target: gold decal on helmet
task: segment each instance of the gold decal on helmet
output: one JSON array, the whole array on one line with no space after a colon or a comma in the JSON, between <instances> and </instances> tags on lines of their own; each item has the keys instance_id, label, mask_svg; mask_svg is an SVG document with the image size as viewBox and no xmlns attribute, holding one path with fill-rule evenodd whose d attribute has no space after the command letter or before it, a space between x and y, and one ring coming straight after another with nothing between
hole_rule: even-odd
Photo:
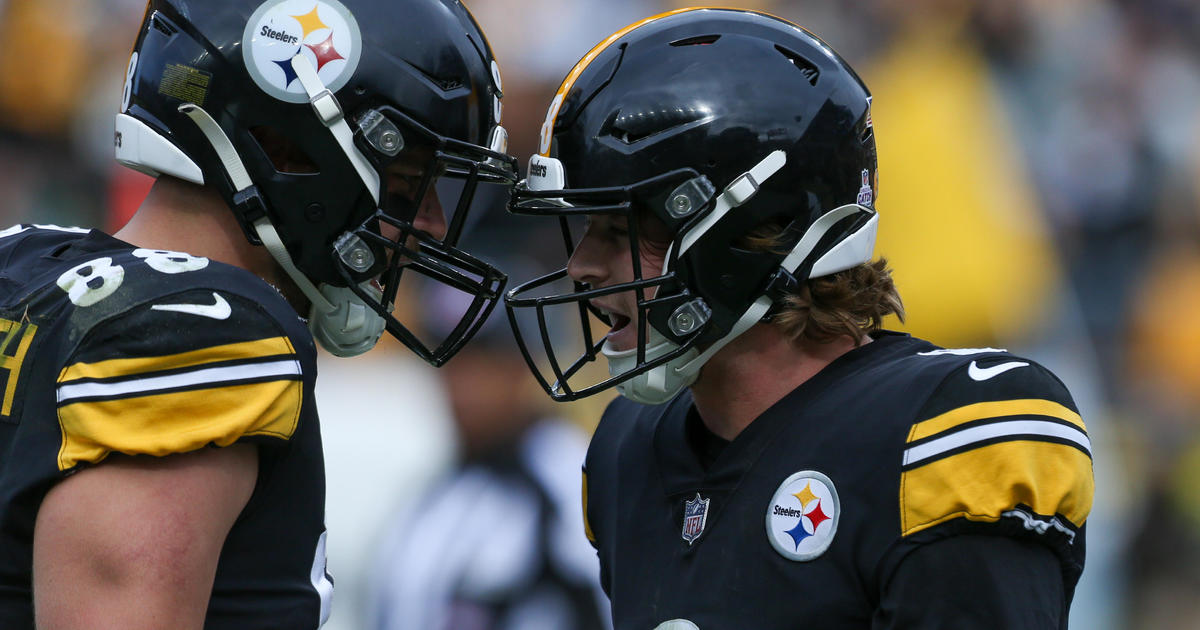
<instances>
[{"instance_id":1,"label":"gold decal on helmet","mask_svg":"<svg viewBox=\"0 0 1200 630\"><path fill-rule=\"evenodd\" d=\"M179 64L169 64L164 69L159 82L158 93L185 102L203 106L208 93L208 89L212 76L211 74L192 67Z\"/></svg>"}]
</instances>

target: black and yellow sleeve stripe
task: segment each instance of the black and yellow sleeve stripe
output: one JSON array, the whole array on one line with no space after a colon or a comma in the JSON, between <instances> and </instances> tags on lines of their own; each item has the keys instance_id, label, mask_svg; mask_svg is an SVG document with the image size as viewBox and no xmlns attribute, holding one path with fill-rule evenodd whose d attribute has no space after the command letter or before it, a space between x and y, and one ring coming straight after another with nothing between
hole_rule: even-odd
<instances>
[{"instance_id":1,"label":"black and yellow sleeve stripe","mask_svg":"<svg viewBox=\"0 0 1200 630\"><path fill-rule=\"evenodd\" d=\"M297 428L303 397L302 368L289 338L282 336L207 347L175 354L72 363L59 374L56 391L62 442L58 459L59 470L68 470L80 463L96 463L112 452L157 455L186 452L211 444L226 446L245 436L268 436L288 440Z\"/></svg>"},{"instance_id":2,"label":"black and yellow sleeve stripe","mask_svg":"<svg viewBox=\"0 0 1200 630\"><path fill-rule=\"evenodd\" d=\"M1020 519L1026 528L1033 531L1059 530L1070 541L1089 514L1094 490L1090 441L1080 415L1062 403L1040 397L978 402L962 405L912 425L903 454L900 497L902 533L907 536L957 518L991 523L1007 517Z\"/></svg>"}]
</instances>

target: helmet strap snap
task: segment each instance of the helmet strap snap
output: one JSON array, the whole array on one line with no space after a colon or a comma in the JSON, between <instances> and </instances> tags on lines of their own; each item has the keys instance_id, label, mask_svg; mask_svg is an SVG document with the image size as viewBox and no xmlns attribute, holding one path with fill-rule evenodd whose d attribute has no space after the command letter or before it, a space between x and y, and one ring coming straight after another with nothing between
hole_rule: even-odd
<instances>
[{"instance_id":1,"label":"helmet strap snap","mask_svg":"<svg viewBox=\"0 0 1200 630\"><path fill-rule=\"evenodd\" d=\"M684 235L679 252L680 257L707 232L718 223L731 210L749 201L763 184L786 164L787 154L782 150L774 150L748 171L734 179L716 199L713 210Z\"/></svg>"}]
</instances>

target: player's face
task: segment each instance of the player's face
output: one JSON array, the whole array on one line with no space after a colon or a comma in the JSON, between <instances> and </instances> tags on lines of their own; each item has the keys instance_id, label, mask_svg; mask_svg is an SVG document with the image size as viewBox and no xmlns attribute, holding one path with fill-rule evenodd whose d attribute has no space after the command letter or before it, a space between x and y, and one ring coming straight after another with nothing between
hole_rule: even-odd
<instances>
[{"instance_id":1,"label":"player's face","mask_svg":"<svg viewBox=\"0 0 1200 630\"><path fill-rule=\"evenodd\" d=\"M447 227L444 211L437 193L436 186L430 185L414 212L412 208L420 191L423 178L423 169L411 161L400 161L389 165L385 172L387 194L383 204L385 211L396 216L404 216L412 211L412 225L417 229L423 231L440 240L446 235ZM381 234L392 241L400 237L400 229L386 222L380 222ZM420 246L418 239L414 236L409 236L405 244L407 248L417 250ZM406 255L401 261L407 263L409 259ZM389 251L388 256L392 256L394 252Z\"/></svg>"},{"instance_id":2,"label":"player's face","mask_svg":"<svg viewBox=\"0 0 1200 630\"><path fill-rule=\"evenodd\" d=\"M389 166L386 172L388 197L385 201L385 208L394 208L411 207L419 193L424 174L422 168L408 162L398 162ZM440 240L446 235L446 221L443 208L438 197L436 186L430 185L416 210L412 223L417 228Z\"/></svg>"},{"instance_id":3,"label":"player's face","mask_svg":"<svg viewBox=\"0 0 1200 630\"><path fill-rule=\"evenodd\" d=\"M586 283L594 289L635 281L635 275L627 217L612 215L589 215L585 233L568 261L568 273L573 280ZM612 326L606 338L611 347L616 350L627 350L636 347L638 337L636 328L629 324L637 318L637 296L634 290L600 297L589 302L609 316ZM661 276L666 249L640 238L638 251L643 279ZM650 298L656 289L647 289L645 297Z\"/></svg>"}]
</instances>

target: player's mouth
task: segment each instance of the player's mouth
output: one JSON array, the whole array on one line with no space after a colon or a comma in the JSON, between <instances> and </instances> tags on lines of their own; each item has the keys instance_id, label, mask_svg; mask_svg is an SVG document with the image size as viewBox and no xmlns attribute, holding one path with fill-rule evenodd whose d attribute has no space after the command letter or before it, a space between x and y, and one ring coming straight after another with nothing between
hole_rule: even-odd
<instances>
[{"instance_id":1,"label":"player's mouth","mask_svg":"<svg viewBox=\"0 0 1200 630\"><path fill-rule=\"evenodd\" d=\"M611 325L610 335L618 333L626 328L631 321L631 318L615 313L610 313L609 317Z\"/></svg>"},{"instance_id":2,"label":"player's mouth","mask_svg":"<svg viewBox=\"0 0 1200 630\"><path fill-rule=\"evenodd\" d=\"M631 324L632 318L603 304L593 302L593 306L606 316L610 325L610 329L606 336L608 343L615 349L622 350L632 348L636 343L636 330Z\"/></svg>"}]
</instances>

